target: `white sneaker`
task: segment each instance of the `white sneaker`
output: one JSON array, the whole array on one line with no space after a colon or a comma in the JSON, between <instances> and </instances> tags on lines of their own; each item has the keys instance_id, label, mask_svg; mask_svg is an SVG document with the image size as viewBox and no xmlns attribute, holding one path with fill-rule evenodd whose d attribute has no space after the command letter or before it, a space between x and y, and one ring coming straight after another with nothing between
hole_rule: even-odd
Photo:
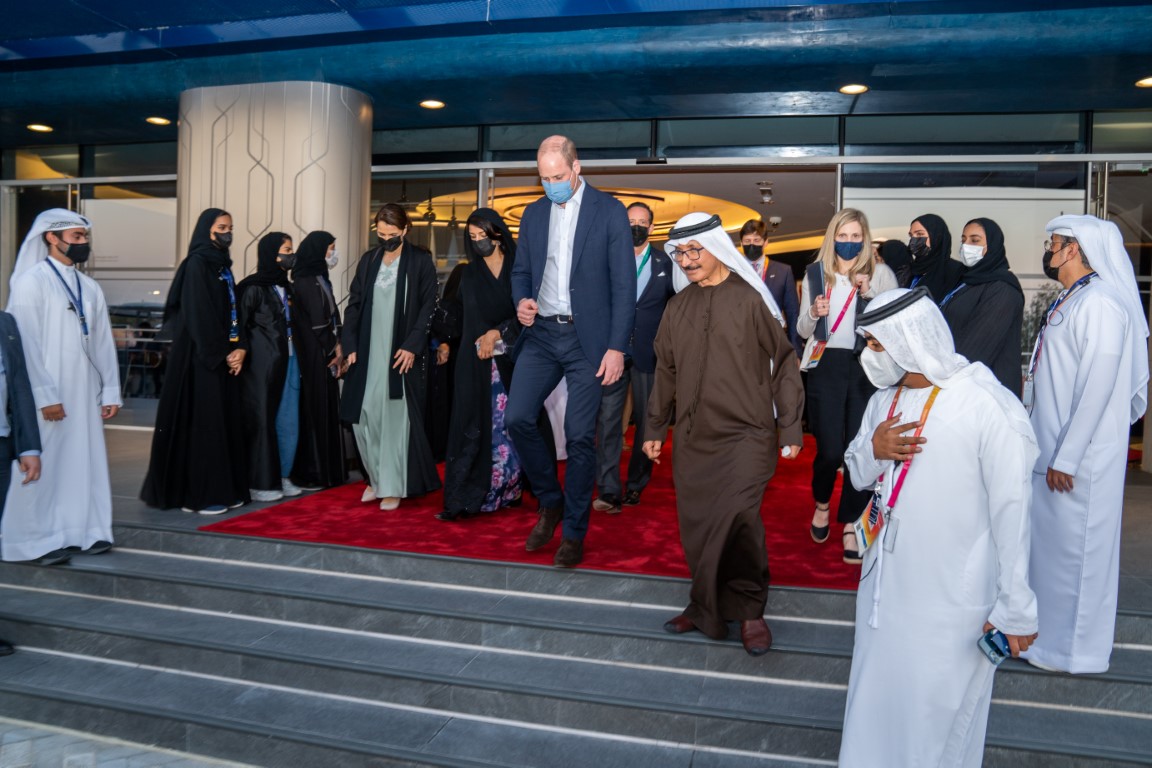
<instances>
[{"instance_id":1,"label":"white sneaker","mask_svg":"<svg viewBox=\"0 0 1152 768\"><path fill-rule=\"evenodd\" d=\"M223 514L229 511L229 507L226 505L213 505L197 510L186 507L181 508L185 512L203 515L211 516Z\"/></svg>"},{"instance_id":2,"label":"white sneaker","mask_svg":"<svg viewBox=\"0 0 1152 768\"><path fill-rule=\"evenodd\" d=\"M283 496L292 497L302 495L303 491L301 488L292 483L289 478L282 478L282 490Z\"/></svg>"},{"instance_id":3,"label":"white sneaker","mask_svg":"<svg viewBox=\"0 0 1152 768\"><path fill-rule=\"evenodd\" d=\"M372 502L376 500L375 492L373 487L369 485L365 489L360 500L364 503Z\"/></svg>"},{"instance_id":4,"label":"white sneaker","mask_svg":"<svg viewBox=\"0 0 1152 768\"><path fill-rule=\"evenodd\" d=\"M269 502L283 499L285 494L277 490L262 490L250 489L250 495L253 501L260 502Z\"/></svg>"}]
</instances>

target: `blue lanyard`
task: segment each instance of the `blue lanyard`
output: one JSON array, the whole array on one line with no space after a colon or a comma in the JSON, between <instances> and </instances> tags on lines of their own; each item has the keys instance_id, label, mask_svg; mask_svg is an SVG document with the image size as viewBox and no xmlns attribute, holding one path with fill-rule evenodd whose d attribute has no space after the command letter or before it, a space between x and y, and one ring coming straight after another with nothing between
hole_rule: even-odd
<instances>
[{"instance_id":1,"label":"blue lanyard","mask_svg":"<svg viewBox=\"0 0 1152 768\"><path fill-rule=\"evenodd\" d=\"M914 288L918 285L922 278L921 274L912 278L909 288Z\"/></svg>"},{"instance_id":2,"label":"blue lanyard","mask_svg":"<svg viewBox=\"0 0 1152 768\"><path fill-rule=\"evenodd\" d=\"M1046 329L1052 316L1064 302L1080 289L1088 285L1091 280L1099 275L1094 271L1079 279L1059 294L1055 300L1049 305L1039 330L1032 357L1029 366L1028 379L1032 378L1036 369L1041 353Z\"/></svg>"},{"instance_id":3,"label":"blue lanyard","mask_svg":"<svg viewBox=\"0 0 1152 768\"><path fill-rule=\"evenodd\" d=\"M962 283L947 295L940 304L941 309L958 293L968 286L964 283Z\"/></svg>"},{"instance_id":4,"label":"blue lanyard","mask_svg":"<svg viewBox=\"0 0 1152 768\"><path fill-rule=\"evenodd\" d=\"M239 341L239 329L236 302L234 278L231 272L226 266L220 269L219 279L225 282L227 287L230 303L230 322L229 341L234 343Z\"/></svg>"},{"instance_id":5,"label":"blue lanyard","mask_svg":"<svg viewBox=\"0 0 1152 768\"><path fill-rule=\"evenodd\" d=\"M290 345L293 337L292 328L291 311L290 307L291 303L288 297L286 287L281 297L284 313L287 332L287 338Z\"/></svg>"},{"instance_id":6,"label":"blue lanyard","mask_svg":"<svg viewBox=\"0 0 1152 768\"><path fill-rule=\"evenodd\" d=\"M63 277L49 258L47 262L54 273L57 277L67 293L70 303L80 322L83 335L86 339L89 335L89 330L83 306L82 285L78 272L76 278L77 289L75 294L67 284Z\"/></svg>"}]
</instances>

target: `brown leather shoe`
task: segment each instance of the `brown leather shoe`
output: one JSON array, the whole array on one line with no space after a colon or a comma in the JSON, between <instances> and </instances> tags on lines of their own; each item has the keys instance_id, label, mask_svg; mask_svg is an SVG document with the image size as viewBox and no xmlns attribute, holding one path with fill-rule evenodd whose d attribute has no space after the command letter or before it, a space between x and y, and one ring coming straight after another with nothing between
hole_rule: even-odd
<instances>
[{"instance_id":1,"label":"brown leather shoe","mask_svg":"<svg viewBox=\"0 0 1152 768\"><path fill-rule=\"evenodd\" d=\"M741 621L741 638L745 651L752 656L759 656L767 653L772 644L772 634L763 618Z\"/></svg>"},{"instance_id":2,"label":"brown leather shoe","mask_svg":"<svg viewBox=\"0 0 1152 768\"><path fill-rule=\"evenodd\" d=\"M562 518L563 512L562 508L554 508L540 507L538 520L531 532L526 543L526 550L531 552L539 549L552 540L555 530Z\"/></svg>"},{"instance_id":3,"label":"brown leather shoe","mask_svg":"<svg viewBox=\"0 0 1152 768\"><path fill-rule=\"evenodd\" d=\"M670 633L679 634L697 630L697 628L691 620L684 614L680 614L666 622L663 626L664 630Z\"/></svg>"},{"instance_id":4,"label":"brown leather shoe","mask_svg":"<svg viewBox=\"0 0 1152 768\"><path fill-rule=\"evenodd\" d=\"M579 564L582 560L582 541L569 539L563 539L554 559L554 566L562 568L572 568Z\"/></svg>"}]
</instances>

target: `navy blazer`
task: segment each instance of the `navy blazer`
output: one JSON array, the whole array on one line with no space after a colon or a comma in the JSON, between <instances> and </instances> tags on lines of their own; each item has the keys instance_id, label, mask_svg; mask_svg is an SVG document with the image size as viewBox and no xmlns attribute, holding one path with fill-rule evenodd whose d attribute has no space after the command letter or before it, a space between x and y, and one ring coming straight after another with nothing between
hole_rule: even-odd
<instances>
[{"instance_id":1,"label":"navy blazer","mask_svg":"<svg viewBox=\"0 0 1152 768\"><path fill-rule=\"evenodd\" d=\"M593 366L598 368L608 348L627 353L633 330L636 305L636 265L630 227L625 207L613 197L596 189L582 179L584 189L574 237L569 284L569 300L576 332L583 352ZM544 196L526 207L521 222L512 274L513 301L517 305L525 298L538 299L547 258L549 225L552 202Z\"/></svg>"},{"instance_id":2,"label":"navy blazer","mask_svg":"<svg viewBox=\"0 0 1152 768\"><path fill-rule=\"evenodd\" d=\"M634 368L638 371L646 373L654 373L656 360L653 345L667 302L675 293L673 282L673 265L671 259L663 251L652 247L650 260L651 276L636 304L635 324L632 342L632 356Z\"/></svg>"},{"instance_id":3,"label":"navy blazer","mask_svg":"<svg viewBox=\"0 0 1152 768\"><path fill-rule=\"evenodd\" d=\"M36 407L29 381L21 339L15 319L8 312L0 312L0 353L3 357L7 387L7 416L11 431L10 456L0 456L0 460L11 461L21 454L31 451L41 451L41 446Z\"/></svg>"},{"instance_id":4,"label":"navy blazer","mask_svg":"<svg viewBox=\"0 0 1152 768\"><path fill-rule=\"evenodd\" d=\"M785 263L769 260L768 270L765 279L765 283L776 302L784 318L787 325L786 333L798 356L803 357L804 341L798 334L797 323L799 312L799 301L796 287L796 283L791 266Z\"/></svg>"}]
</instances>

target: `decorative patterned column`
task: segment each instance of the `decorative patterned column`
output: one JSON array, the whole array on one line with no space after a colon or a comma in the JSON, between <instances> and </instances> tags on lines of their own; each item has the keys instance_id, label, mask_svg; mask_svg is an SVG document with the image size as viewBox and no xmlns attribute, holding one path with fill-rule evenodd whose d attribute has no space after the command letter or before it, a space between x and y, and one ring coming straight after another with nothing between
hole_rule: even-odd
<instances>
[{"instance_id":1,"label":"decorative patterned column","mask_svg":"<svg viewBox=\"0 0 1152 768\"><path fill-rule=\"evenodd\" d=\"M372 106L368 95L339 85L313 82L279 82L189 89L181 95L179 117L178 204L178 252L183 255L200 212L214 206L231 212L235 228L231 252L237 280L256 269L258 240L269 231L282 231L293 237L297 246L308 232L324 229L336 237L341 262L331 276L338 296L344 296L357 257L366 249L369 226Z\"/></svg>"}]
</instances>

